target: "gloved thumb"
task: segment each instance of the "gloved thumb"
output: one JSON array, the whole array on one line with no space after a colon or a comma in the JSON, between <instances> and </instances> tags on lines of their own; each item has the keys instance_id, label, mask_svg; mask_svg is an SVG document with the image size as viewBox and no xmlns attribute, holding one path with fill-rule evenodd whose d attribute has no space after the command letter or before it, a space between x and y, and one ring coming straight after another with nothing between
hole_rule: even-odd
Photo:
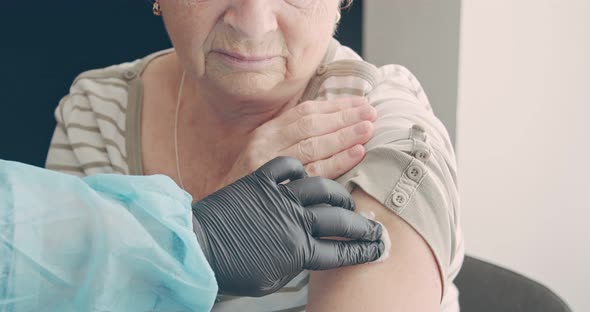
<instances>
[{"instance_id":1,"label":"gloved thumb","mask_svg":"<svg viewBox=\"0 0 590 312\"><path fill-rule=\"evenodd\" d=\"M265 164L255 171L256 174L261 174L269 178L278 184L286 180L290 180L293 181L299 179L304 178L306 174L303 164L298 160L296 158L284 156L280 156L271 160Z\"/></svg>"}]
</instances>

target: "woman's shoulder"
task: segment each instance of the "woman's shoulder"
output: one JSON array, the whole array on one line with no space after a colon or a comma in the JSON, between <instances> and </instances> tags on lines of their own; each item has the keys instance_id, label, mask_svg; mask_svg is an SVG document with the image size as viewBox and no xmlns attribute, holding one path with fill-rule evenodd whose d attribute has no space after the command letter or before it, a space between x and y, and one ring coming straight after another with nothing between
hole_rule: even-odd
<instances>
[{"instance_id":1,"label":"woman's shoulder","mask_svg":"<svg viewBox=\"0 0 590 312\"><path fill-rule=\"evenodd\" d=\"M73 81L72 86L83 85L85 81L108 81L117 82L125 84L141 75L146 66L150 61L159 56L173 51L173 48L157 51L140 58L134 60L112 65L106 67L93 69L85 71L77 75Z\"/></svg>"},{"instance_id":2,"label":"woman's shoulder","mask_svg":"<svg viewBox=\"0 0 590 312\"><path fill-rule=\"evenodd\" d=\"M56 136L53 141L62 149L57 149L52 146L53 153L52 158L48 158L48 164L55 162L56 155L63 155L63 146L75 152L77 159L73 163L79 162L86 167L73 170L77 173L81 172L85 174L116 171L122 173L128 173L127 164L127 152L130 148L127 144L128 137L137 137L138 130L139 102L141 98L141 73L148 62L157 56L165 53L170 50L163 50L148 55L142 58L131 61L83 72L76 77L70 86L69 91L60 101L55 109L54 114L57 124ZM71 155L63 159L72 160Z\"/></svg>"},{"instance_id":3,"label":"woman's shoulder","mask_svg":"<svg viewBox=\"0 0 590 312\"><path fill-rule=\"evenodd\" d=\"M365 60L352 49L339 43L336 39L333 39L330 45L323 61L318 67L314 76L310 81L303 100L320 99L328 99L340 96L366 96L378 89L383 89L384 85L391 87L405 89L415 91L420 88L416 79L412 73L404 66L396 64L389 64L382 66L377 66Z\"/></svg>"},{"instance_id":4,"label":"woman's shoulder","mask_svg":"<svg viewBox=\"0 0 590 312\"><path fill-rule=\"evenodd\" d=\"M112 118L116 115L124 115L133 98L140 96L140 77L142 73L149 61L160 55L170 52L171 48L152 53L146 56L134 60L112 65L106 67L88 70L77 75L70 86L68 94L62 99L58 108L61 119L66 123L72 113L90 111L103 115L107 115Z\"/></svg>"}]
</instances>

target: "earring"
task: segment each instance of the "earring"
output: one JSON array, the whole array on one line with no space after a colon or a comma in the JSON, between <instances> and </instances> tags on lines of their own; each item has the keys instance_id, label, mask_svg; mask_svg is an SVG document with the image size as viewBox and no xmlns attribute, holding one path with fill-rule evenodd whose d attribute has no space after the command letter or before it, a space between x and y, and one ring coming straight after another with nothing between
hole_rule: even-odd
<instances>
[{"instance_id":1,"label":"earring","mask_svg":"<svg viewBox=\"0 0 590 312\"><path fill-rule=\"evenodd\" d=\"M160 1L156 0L153 4L153 14L157 16L161 16L162 13L159 2Z\"/></svg>"},{"instance_id":2,"label":"earring","mask_svg":"<svg viewBox=\"0 0 590 312\"><path fill-rule=\"evenodd\" d=\"M338 24L341 18L341 13L339 12L337 12L336 20L336 24Z\"/></svg>"}]
</instances>

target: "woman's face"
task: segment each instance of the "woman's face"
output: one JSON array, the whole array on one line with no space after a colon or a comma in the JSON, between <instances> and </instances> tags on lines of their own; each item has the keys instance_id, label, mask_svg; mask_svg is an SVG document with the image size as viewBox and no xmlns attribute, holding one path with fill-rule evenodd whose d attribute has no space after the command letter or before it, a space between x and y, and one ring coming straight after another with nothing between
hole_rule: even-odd
<instances>
[{"instance_id":1,"label":"woman's face","mask_svg":"<svg viewBox=\"0 0 590 312\"><path fill-rule=\"evenodd\" d=\"M339 0L160 0L165 26L183 67L191 77L208 88L239 98L253 98L293 93L303 88L323 58L334 29L339 7Z\"/></svg>"}]
</instances>

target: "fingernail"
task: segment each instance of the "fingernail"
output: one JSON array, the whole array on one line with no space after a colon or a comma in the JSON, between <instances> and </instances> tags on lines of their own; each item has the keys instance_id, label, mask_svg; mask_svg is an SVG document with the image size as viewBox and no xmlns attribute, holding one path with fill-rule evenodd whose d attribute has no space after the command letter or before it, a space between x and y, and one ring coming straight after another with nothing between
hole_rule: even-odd
<instances>
[{"instance_id":1,"label":"fingernail","mask_svg":"<svg viewBox=\"0 0 590 312\"><path fill-rule=\"evenodd\" d=\"M353 97L353 107L361 106L369 104L366 98L362 97Z\"/></svg>"},{"instance_id":2,"label":"fingernail","mask_svg":"<svg viewBox=\"0 0 590 312\"><path fill-rule=\"evenodd\" d=\"M376 113L376 111L374 107L370 106L365 106L367 107L363 107L361 113L361 118L364 119L371 119L371 120L375 117Z\"/></svg>"},{"instance_id":3,"label":"fingernail","mask_svg":"<svg viewBox=\"0 0 590 312\"><path fill-rule=\"evenodd\" d=\"M364 152L364 147L361 145L357 145L351 148L350 148L348 152L350 157L355 158L361 156Z\"/></svg>"},{"instance_id":4,"label":"fingernail","mask_svg":"<svg viewBox=\"0 0 590 312\"><path fill-rule=\"evenodd\" d=\"M354 130L355 134L360 135L366 134L369 130L369 126L368 122L361 122L354 127Z\"/></svg>"}]
</instances>

